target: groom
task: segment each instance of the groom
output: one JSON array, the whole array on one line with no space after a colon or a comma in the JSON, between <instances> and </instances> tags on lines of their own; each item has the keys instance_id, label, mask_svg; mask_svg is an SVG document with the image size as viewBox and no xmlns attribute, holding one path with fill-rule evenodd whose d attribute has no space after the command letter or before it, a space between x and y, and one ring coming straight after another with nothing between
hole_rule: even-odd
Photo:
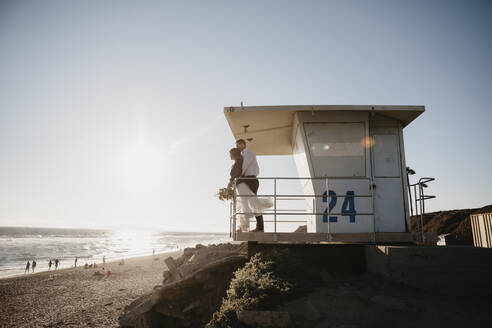
<instances>
[{"instance_id":1,"label":"groom","mask_svg":"<svg viewBox=\"0 0 492 328\"><path fill-rule=\"evenodd\" d=\"M247 149L245 140L241 139L236 141L236 147L240 149L243 157L242 174L243 177L247 177L250 179L244 179L244 180L256 196L259 186L259 182L257 178L256 178L259 174L259 166L256 159L256 155ZM250 232L263 232L264 230L263 215L258 215L260 216L256 216L256 228Z\"/></svg>"}]
</instances>

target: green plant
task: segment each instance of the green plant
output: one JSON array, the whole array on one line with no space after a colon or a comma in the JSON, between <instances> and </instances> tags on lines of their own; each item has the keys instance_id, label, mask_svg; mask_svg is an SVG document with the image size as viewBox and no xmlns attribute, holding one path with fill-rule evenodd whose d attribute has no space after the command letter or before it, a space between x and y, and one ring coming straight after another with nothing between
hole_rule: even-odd
<instances>
[{"instance_id":1,"label":"green plant","mask_svg":"<svg viewBox=\"0 0 492 328\"><path fill-rule=\"evenodd\" d=\"M229 327L244 327L237 319L237 313L243 310L266 310L274 308L281 300L283 301L307 290L316 279L317 274L311 270L307 270L300 260L294 256L288 251L278 251L274 250L264 254L256 254L241 268L235 272L226 295L219 310L214 313L211 322L214 327L222 328Z\"/></svg>"}]
</instances>

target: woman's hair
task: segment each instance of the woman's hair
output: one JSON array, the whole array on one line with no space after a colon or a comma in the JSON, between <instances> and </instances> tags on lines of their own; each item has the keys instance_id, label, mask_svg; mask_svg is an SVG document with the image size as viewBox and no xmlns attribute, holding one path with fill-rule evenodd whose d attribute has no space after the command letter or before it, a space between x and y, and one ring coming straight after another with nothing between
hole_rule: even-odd
<instances>
[{"instance_id":1,"label":"woman's hair","mask_svg":"<svg viewBox=\"0 0 492 328\"><path fill-rule=\"evenodd\" d=\"M241 156L241 152L239 148L231 148L230 151L229 150L231 156L235 159L239 159Z\"/></svg>"}]
</instances>

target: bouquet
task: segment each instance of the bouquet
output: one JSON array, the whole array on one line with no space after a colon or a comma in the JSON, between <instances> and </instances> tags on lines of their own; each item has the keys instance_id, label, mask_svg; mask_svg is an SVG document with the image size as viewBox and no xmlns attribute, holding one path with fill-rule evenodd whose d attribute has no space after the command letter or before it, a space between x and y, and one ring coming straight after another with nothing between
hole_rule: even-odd
<instances>
[{"instance_id":1,"label":"bouquet","mask_svg":"<svg viewBox=\"0 0 492 328\"><path fill-rule=\"evenodd\" d=\"M232 199L233 195L233 189L231 188L221 188L217 194L216 195L218 196L219 200L225 201L226 200Z\"/></svg>"}]
</instances>

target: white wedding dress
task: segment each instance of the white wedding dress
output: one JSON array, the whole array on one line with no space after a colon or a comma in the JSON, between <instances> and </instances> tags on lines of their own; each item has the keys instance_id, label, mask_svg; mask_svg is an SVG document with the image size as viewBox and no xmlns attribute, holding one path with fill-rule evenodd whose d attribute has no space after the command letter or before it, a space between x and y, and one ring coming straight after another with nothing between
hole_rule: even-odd
<instances>
[{"instance_id":1,"label":"white wedding dress","mask_svg":"<svg viewBox=\"0 0 492 328\"><path fill-rule=\"evenodd\" d=\"M264 197L257 197L246 183L240 183L236 186L237 204L237 212L242 213L249 213L247 214L238 214L237 216L239 220L239 226L243 232L249 231L250 219L256 216L262 215L262 213L265 209L273 207L273 199ZM240 197L242 196L249 196L247 197Z\"/></svg>"}]
</instances>

